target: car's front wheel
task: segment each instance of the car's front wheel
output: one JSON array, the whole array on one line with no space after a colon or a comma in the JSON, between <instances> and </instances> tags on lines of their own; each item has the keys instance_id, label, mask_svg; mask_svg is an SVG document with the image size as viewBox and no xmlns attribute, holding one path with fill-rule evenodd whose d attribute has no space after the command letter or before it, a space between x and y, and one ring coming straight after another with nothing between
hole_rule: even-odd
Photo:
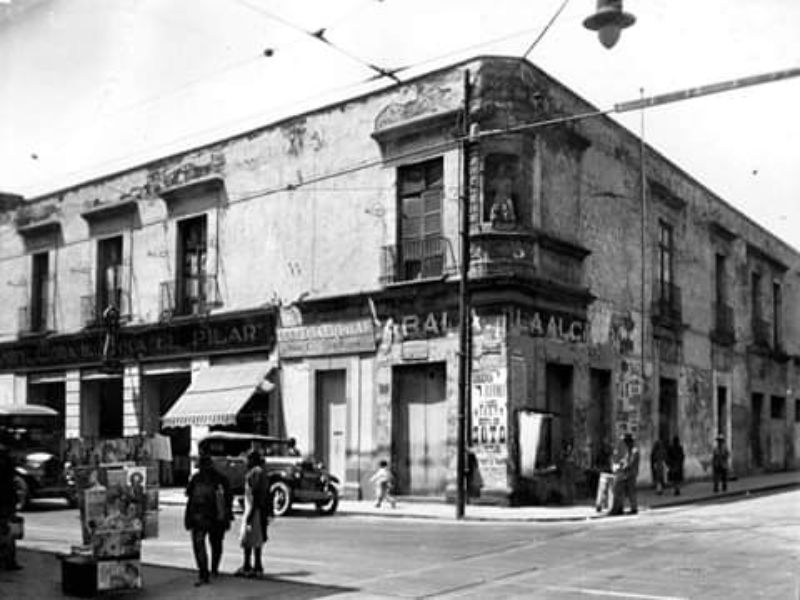
<instances>
[{"instance_id":1,"label":"car's front wheel","mask_svg":"<svg viewBox=\"0 0 800 600\"><path fill-rule=\"evenodd\" d=\"M275 516L284 516L290 511L292 502L292 490L284 481L278 481L271 486L270 491L273 502L273 508Z\"/></svg>"},{"instance_id":2,"label":"car's front wheel","mask_svg":"<svg viewBox=\"0 0 800 600\"><path fill-rule=\"evenodd\" d=\"M16 475L13 480L15 495L16 493L16 500L15 511L21 511L28 507L30 499L30 491L29 486L25 479L19 475Z\"/></svg>"},{"instance_id":3,"label":"car's front wheel","mask_svg":"<svg viewBox=\"0 0 800 600\"><path fill-rule=\"evenodd\" d=\"M325 515L330 515L334 514L338 506L339 499L337 490L333 485L329 485L327 490L330 495L328 499L324 501L320 501L315 504L319 513Z\"/></svg>"}]
</instances>

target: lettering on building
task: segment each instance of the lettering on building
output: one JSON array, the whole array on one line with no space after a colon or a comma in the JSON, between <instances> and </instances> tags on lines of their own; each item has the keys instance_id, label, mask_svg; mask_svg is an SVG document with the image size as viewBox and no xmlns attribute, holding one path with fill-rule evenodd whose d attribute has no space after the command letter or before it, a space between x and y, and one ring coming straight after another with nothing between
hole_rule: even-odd
<instances>
[{"instance_id":1,"label":"lettering on building","mask_svg":"<svg viewBox=\"0 0 800 600\"><path fill-rule=\"evenodd\" d=\"M509 322L513 328L520 332L531 336L559 340L572 343L586 343L589 337L588 324L586 320L567 315L563 315L544 311L535 311L531 312L520 310L513 310L509 316Z\"/></svg>"}]
</instances>

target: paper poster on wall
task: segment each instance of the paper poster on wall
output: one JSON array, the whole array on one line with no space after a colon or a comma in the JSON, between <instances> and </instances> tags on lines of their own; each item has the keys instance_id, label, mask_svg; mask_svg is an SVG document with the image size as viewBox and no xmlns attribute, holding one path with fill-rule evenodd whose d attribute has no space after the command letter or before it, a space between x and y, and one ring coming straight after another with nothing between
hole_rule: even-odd
<instances>
[{"instance_id":1,"label":"paper poster on wall","mask_svg":"<svg viewBox=\"0 0 800 600\"><path fill-rule=\"evenodd\" d=\"M495 368L473 371L472 382L471 446L476 457L484 487L502 488L507 486L507 460L508 456L507 443L507 368Z\"/></svg>"}]
</instances>

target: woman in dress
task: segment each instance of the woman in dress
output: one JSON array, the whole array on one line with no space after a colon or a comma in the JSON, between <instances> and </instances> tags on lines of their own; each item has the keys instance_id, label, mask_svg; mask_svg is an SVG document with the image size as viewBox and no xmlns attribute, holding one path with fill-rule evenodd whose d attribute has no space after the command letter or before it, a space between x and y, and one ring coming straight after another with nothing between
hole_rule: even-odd
<instances>
[{"instance_id":1,"label":"woman in dress","mask_svg":"<svg viewBox=\"0 0 800 600\"><path fill-rule=\"evenodd\" d=\"M253 450L248 455L248 471L245 477L245 502L240 539L244 555L244 565L236 571L236 575L247 577L259 577L263 576L262 549L264 544L268 538L267 533L268 523L273 514L272 505L272 500L269 493L269 481L263 465L263 460L258 450Z\"/></svg>"}]
</instances>

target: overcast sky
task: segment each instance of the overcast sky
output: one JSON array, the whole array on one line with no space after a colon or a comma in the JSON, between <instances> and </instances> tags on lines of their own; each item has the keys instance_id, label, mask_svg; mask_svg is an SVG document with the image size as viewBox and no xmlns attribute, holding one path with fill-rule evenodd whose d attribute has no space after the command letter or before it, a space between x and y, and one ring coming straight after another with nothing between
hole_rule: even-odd
<instances>
[{"instance_id":1,"label":"overcast sky","mask_svg":"<svg viewBox=\"0 0 800 600\"><path fill-rule=\"evenodd\" d=\"M364 83L373 73L365 62L387 68L410 67L398 73L401 79L476 54L522 55L564 2L557 0L0 0L0 190L36 195L259 125L387 82ZM612 50L605 49L581 23L595 8L594 0L571 0L528 57L532 62L600 108L638 98L642 87L648 96L755 74L800 67L800 0L626 0L624 8L638 18ZM649 109L644 120L646 141L748 216L800 250L800 78ZM618 119L639 134L639 114L629 114ZM330 46L307 34L324 28Z\"/></svg>"}]
</instances>

